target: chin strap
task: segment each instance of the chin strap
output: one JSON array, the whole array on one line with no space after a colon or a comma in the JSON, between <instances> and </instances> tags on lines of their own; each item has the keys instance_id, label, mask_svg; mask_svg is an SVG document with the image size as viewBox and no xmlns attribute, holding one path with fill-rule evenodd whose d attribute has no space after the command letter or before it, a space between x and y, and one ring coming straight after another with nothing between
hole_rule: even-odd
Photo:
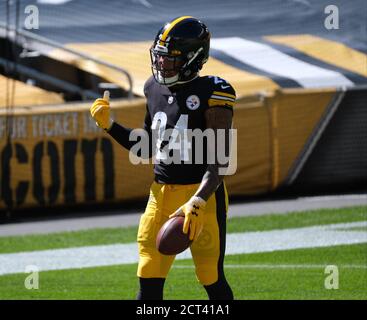
<instances>
[{"instance_id":1,"label":"chin strap","mask_svg":"<svg viewBox=\"0 0 367 320\"><path fill-rule=\"evenodd\" d=\"M163 84L164 85L169 86L173 85L177 83L179 76L178 78L178 74L176 74L176 75L172 77L166 78L160 75L160 73L158 70L158 75L159 83Z\"/></svg>"},{"instance_id":2,"label":"chin strap","mask_svg":"<svg viewBox=\"0 0 367 320\"><path fill-rule=\"evenodd\" d=\"M169 87L180 84L184 84L192 81L198 77L199 77L199 73L196 73L196 75L190 79L183 81L176 81L171 83L167 83L166 81L167 79L171 79L175 77L179 78L178 77L178 75L175 76L170 78L166 78L165 81L159 81L159 83L168 87Z\"/></svg>"}]
</instances>

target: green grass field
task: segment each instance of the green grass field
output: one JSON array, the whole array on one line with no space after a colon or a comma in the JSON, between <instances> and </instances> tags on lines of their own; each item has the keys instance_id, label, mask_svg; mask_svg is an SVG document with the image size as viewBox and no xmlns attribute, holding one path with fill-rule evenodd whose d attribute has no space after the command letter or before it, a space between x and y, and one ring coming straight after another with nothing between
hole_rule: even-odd
<instances>
[{"instance_id":1,"label":"green grass field","mask_svg":"<svg viewBox=\"0 0 367 320\"><path fill-rule=\"evenodd\" d=\"M367 299L367 242L362 244L342 245L319 248L310 248L246 254L228 255L225 260L227 278L231 285L236 299ZM28 274L10 274L0 276L0 299L134 299L137 291L136 264L128 264L114 266L39 272L39 290L27 290L23 284ZM0 237L0 253L6 253L118 243L127 243L135 241L137 227L131 228L96 229L85 231L21 237ZM228 232L244 232L294 228L348 222L367 221L367 206L333 210L322 210L280 215L269 215L228 219ZM165 289L165 299L207 299L205 291L197 281L191 260L177 260L174 265L167 279ZM337 265L339 270L339 289L326 289L324 284L327 276L325 269L325 265ZM354 228L358 232L367 232L364 228Z\"/></svg>"}]
</instances>

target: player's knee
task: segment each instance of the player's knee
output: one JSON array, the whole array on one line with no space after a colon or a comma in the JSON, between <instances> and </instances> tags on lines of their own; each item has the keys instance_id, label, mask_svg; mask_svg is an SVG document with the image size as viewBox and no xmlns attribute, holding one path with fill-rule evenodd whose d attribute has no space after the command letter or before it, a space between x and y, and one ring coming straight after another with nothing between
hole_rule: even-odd
<instances>
[{"instance_id":1,"label":"player's knee","mask_svg":"<svg viewBox=\"0 0 367 320\"><path fill-rule=\"evenodd\" d=\"M137 276L141 278L152 278L155 276L156 272L154 265L150 263L150 259L141 257L139 261L137 273Z\"/></svg>"},{"instance_id":2,"label":"player's knee","mask_svg":"<svg viewBox=\"0 0 367 320\"><path fill-rule=\"evenodd\" d=\"M196 268L196 275L199 282L204 286L213 284L214 283L218 280L218 270L216 266L204 265L198 265Z\"/></svg>"},{"instance_id":3,"label":"player's knee","mask_svg":"<svg viewBox=\"0 0 367 320\"><path fill-rule=\"evenodd\" d=\"M137 276L141 278L166 278L173 262L174 258L173 256L163 256L155 252L151 252L149 255L145 254L140 256L139 261L137 272Z\"/></svg>"},{"instance_id":4,"label":"player's knee","mask_svg":"<svg viewBox=\"0 0 367 320\"><path fill-rule=\"evenodd\" d=\"M152 259L149 257L141 257L139 261L137 273L137 276L141 278L164 278L166 277L166 273L162 272L162 269L159 264L159 259Z\"/></svg>"}]
</instances>

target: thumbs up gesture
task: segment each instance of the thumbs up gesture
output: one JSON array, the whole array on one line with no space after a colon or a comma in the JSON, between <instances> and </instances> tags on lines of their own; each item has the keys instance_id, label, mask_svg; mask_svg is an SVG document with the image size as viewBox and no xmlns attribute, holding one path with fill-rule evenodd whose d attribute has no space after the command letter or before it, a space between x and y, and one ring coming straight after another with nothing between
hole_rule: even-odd
<instances>
[{"instance_id":1,"label":"thumbs up gesture","mask_svg":"<svg viewBox=\"0 0 367 320\"><path fill-rule=\"evenodd\" d=\"M111 128L112 124L112 120L110 117L110 109L109 98L110 94L109 91L105 91L104 94L103 98L96 99L90 109L90 111L91 115L96 122L96 125L100 127L105 130L109 130Z\"/></svg>"}]
</instances>

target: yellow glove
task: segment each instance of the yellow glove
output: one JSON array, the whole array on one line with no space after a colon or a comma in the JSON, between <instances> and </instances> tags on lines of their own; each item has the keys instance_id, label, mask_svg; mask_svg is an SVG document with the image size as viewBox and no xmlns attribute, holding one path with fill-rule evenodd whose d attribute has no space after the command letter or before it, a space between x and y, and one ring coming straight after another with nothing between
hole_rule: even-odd
<instances>
[{"instance_id":1,"label":"yellow glove","mask_svg":"<svg viewBox=\"0 0 367 320\"><path fill-rule=\"evenodd\" d=\"M176 212L170 215L169 218L176 216L183 216L185 217L183 229L183 233L187 234L190 229L189 239L195 241L199 236L203 228L204 224L204 213L206 204L205 200L197 196L193 196L193 197L176 211Z\"/></svg>"},{"instance_id":2,"label":"yellow glove","mask_svg":"<svg viewBox=\"0 0 367 320\"><path fill-rule=\"evenodd\" d=\"M100 98L95 100L93 104L90 109L91 116L93 117L96 122L97 126L101 127L102 129L107 130L112 126L112 120L110 117L109 93L109 92L110 91L105 91L104 94L103 99Z\"/></svg>"}]
</instances>

